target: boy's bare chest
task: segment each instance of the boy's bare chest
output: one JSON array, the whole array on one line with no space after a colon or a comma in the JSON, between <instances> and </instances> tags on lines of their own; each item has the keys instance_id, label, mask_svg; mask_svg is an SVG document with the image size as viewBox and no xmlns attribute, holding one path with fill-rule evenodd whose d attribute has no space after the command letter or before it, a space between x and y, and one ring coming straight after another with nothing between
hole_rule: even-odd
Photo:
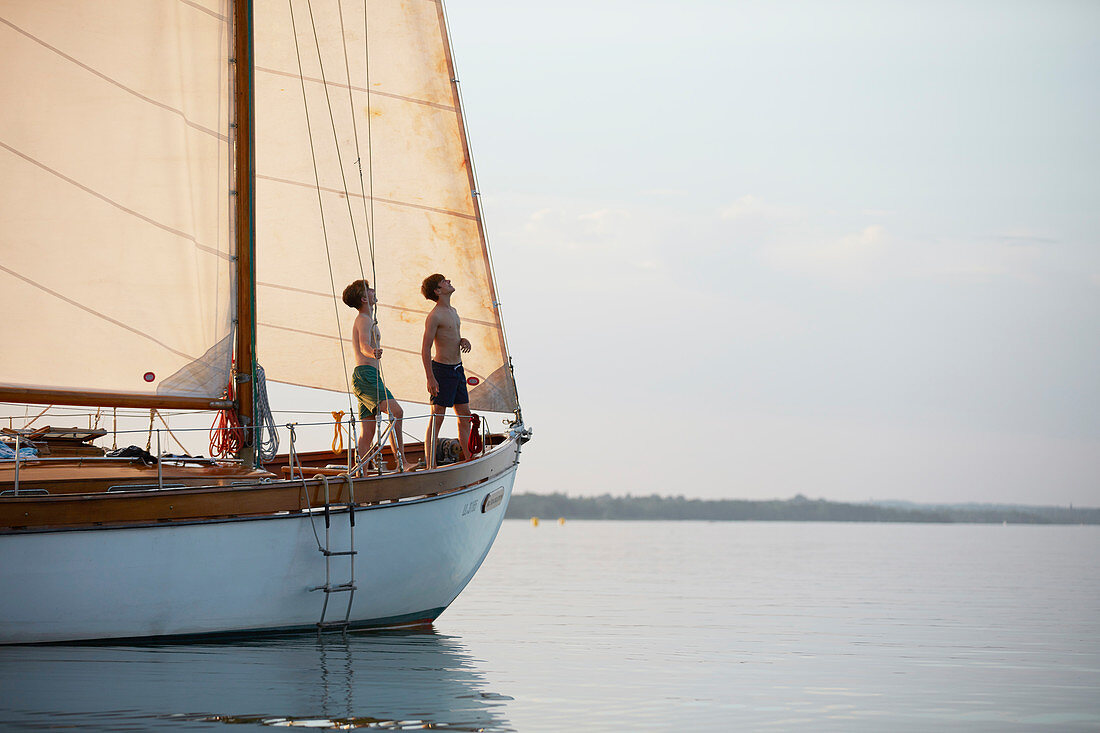
<instances>
[{"instance_id":1,"label":"boy's bare chest","mask_svg":"<svg viewBox=\"0 0 1100 733\"><path fill-rule=\"evenodd\" d=\"M438 326L439 330L451 334L458 334L460 326L460 320L457 311L453 311L441 313Z\"/></svg>"},{"instance_id":2,"label":"boy's bare chest","mask_svg":"<svg viewBox=\"0 0 1100 733\"><path fill-rule=\"evenodd\" d=\"M380 331L373 319L361 316L357 320L357 328L354 329L353 338L356 341L363 340L369 345L374 346L380 342Z\"/></svg>"}]
</instances>

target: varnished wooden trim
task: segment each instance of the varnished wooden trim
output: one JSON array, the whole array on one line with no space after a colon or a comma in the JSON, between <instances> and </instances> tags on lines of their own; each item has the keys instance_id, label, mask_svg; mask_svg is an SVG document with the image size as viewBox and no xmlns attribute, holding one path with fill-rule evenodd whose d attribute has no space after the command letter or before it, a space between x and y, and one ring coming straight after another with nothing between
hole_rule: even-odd
<instances>
[{"instance_id":1,"label":"varnished wooden trim","mask_svg":"<svg viewBox=\"0 0 1100 733\"><path fill-rule=\"evenodd\" d=\"M53 494L48 496L18 497L8 496L0 498L0 535L49 529L69 529L101 527L170 526L174 523L245 517L263 518L283 512L296 513L323 505L325 500L324 481L310 477L307 469L307 479L260 482L253 480L244 485L214 486L118 493ZM360 506L454 493L504 474L517 462L519 446L512 440L486 456L465 463L453 464L436 469L355 479L353 498L346 478L329 478L329 503L334 504L353 502Z\"/></svg>"},{"instance_id":2,"label":"varnished wooden trim","mask_svg":"<svg viewBox=\"0 0 1100 733\"><path fill-rule=\"evenodd\" d=\"M216 410L233 408L234 403L226 400L203 397L174 396L151 394L135 394L27 388L0 386L0 401L31 404L68 405L94 407L111 407Z\"/></svg>"}]
</instances>

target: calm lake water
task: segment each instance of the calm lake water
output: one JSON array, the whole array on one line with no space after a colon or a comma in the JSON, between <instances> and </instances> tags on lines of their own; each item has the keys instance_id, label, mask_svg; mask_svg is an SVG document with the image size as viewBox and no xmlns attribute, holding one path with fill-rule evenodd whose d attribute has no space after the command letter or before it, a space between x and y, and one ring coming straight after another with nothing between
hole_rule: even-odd
<instances>
[{"instance_id":1,"label":"calm lake water","mask_svg":"<svg viewBox=\"0 0 1100 733\"><path fill-rule=\"evenodd\" d=\"M806 523L544 522L507 521L483 569L431 632L306 636L248 642L133 646L49 646L0 649L0 730L222 730L226 725L518 731L603 730L1008 730L1100 730L1100 527Z\"/></svg>"}]
</instances>

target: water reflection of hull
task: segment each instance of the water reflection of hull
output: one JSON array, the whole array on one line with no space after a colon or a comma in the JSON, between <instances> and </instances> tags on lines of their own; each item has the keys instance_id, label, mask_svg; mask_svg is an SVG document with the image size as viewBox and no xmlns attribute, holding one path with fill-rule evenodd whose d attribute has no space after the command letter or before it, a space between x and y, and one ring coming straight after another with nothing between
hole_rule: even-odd
<instances>
[{"instance_id":1,"label":"water reflection of hull","mask_svg":"<svg viewBox=\"0 0 1100 733\"><path fill-rule=\"evenodd\" d=\"M7 647L0 651L0 728L59 725L108 729L179 729L182 721L238 723L285 727L413 729L438 726L450 730L511 730L503 716L504 696L490 690L459 638L427 632L380 632L318 638L312 635L245 642L126 647L112 646L59 646Z\"/></svg>"}]
</instances>

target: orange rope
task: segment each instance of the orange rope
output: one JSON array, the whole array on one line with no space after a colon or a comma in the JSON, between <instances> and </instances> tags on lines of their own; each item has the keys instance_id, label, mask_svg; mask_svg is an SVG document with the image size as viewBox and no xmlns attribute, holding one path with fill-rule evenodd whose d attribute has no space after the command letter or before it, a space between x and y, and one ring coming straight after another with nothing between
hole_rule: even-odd
<instances>
[{"instance_id":1,"label":"orange rope","mask_svg":"<svg viewBox=\"0 0 1100 733\"><path fill-rule=\"evenodd\" d=\"M240 434L241 428L235 412L230 410L220 410L210 431L210 452L212 457L228 457L237 455L241 447Z\"/></svg>"},{"instance_id":2,"label":"orange rope","mask_svg":"<svg viewBox=\"0 0 1100 733\"><path fill-rule=\"evenodd\" d=\"M232 410L220 410L211 426L209 448L212 457L225 457L236 456L240 451L242 444L242 430L236 412ZM232 382L226 387L225 398L232 401Z\"/></svg>"},{"instance_id":3,"label":"orange rope","mask_svg":"<svg viewBox=\"0 0 1100 733\"><path fill-rule=\"evenodd\" d=\"M342 419L345 414L345 411L332 411L331 414L334 419L334 435L332 443L332 453L338 453L344 451L344 446L342 424Z\"/></svg>"}]
</instances>

